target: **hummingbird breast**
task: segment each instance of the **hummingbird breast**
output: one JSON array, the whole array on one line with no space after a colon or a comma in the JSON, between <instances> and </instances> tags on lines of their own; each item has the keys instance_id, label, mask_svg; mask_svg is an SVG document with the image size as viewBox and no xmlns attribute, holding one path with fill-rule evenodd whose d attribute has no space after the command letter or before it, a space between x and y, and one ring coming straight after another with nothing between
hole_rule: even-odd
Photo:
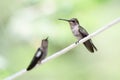
<instances>
[{"instance_id":1,"label":"hummingbird breast","mask_svg":"<svg viewBox=\"0 0 120 80\"><path fill-rule=\"evenodd\" d=\"M79 31L79 27L77 26L73 26L75 27L71 27L72 32L75 37L77 37L78 40L79 38L79 40L83 38L80 32Z\"/></svg>"}]
</instances>

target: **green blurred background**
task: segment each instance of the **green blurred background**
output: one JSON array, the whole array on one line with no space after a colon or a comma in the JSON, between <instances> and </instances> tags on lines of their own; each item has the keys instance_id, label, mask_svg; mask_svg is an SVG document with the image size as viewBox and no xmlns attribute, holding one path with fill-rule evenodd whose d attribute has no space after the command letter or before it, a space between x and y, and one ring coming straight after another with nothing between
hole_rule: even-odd
<instances>
[{"instance_id":1,"label":"green blurred background","mask_svg":"<svg viewBox=\"0 0 120 80\"><path fill-rule=\"evenodd\" d=\"M33 56L36 50L39 46L41 42L41 40L49 36L49 45L48 56L49 56L58 51L66 47L76 41L71 31L68 23L66 22L60 21L57 19L62 18L69 19L75 17L76 19L77 17L80 22L81 26L83 26L90 33L94 32L95 31L113 20L119 17L120 17L120 0L4 0L0 1L0 80L1 80L27 67ZM15 80L120 80L120 41L120 34L119 36L120 30L120 24L118 24L98 35L92 39L94 43L98 49L98 51L93 54L90 53L83 45L79 45L79 46L71 50L66 54L61 56L42 65L21 76L16 78Z\"/></svg>"}]
</instances>

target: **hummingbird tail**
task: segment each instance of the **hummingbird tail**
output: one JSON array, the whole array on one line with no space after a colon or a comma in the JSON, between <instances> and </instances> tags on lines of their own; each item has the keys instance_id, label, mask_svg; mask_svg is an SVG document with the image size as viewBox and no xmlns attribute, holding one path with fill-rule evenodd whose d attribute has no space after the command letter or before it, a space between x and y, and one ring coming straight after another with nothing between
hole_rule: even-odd
<instances>
[{"instance_id":1,"label":"hummingbird tail","mask_svg":"<svg viewBox=\"0 0 120 80\"><path fill-rule=\"evenodd\" d=\"M89 40L83 43L88 50L92 53L94 53L94 48L97 52L97 49L92 42L92 41Z\"/></svg>"},{"instance_id":2,"label":"hummingbird tail","mask_svg":"<svg viewBox=\"0 0 120 80\"><path fill-rule=\"evenodd\" d=\"M98 50L92 42L92 45L96 51Z\"/></svg>"},{"instance_id":3,"label":"hummingbird tail","mask_svg":"<svg viewBox=\"0 0 120 80\"><path fill-rule=\"evenodd\" d=\"M27 69L27 71L28 71L35 67L38 62L38 59L33 59Z\"/></svg>"}]
</instances>

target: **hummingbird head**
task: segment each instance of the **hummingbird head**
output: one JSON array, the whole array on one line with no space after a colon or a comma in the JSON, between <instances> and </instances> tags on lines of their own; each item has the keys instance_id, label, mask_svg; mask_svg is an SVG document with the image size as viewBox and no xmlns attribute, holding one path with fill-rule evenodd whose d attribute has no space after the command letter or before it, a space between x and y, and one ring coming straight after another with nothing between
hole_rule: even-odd
<instances>
[{"instance_id":1,"label":"hummingbird head","mask_svg":"<svg viewBox=\"0 0 120 80\"><path fill-rule=\"evenodd\" d=\"M73 26L79 25L79 20L78 22L77 18L73 18L69 20L65 19L58 19L61 20L69 22L70 25Z\"/></svg>"},{"instance_id":2,"label":"hummingbird head","mask_svg":"<svg viewBox=\"0 0 120 80\"><path fill-rule=\"evenodd\" d=\"M41 48L42 47L43 48L47 48L48 46L48 36L47 38L42 40Z\"/></svg>"}]
</instances>

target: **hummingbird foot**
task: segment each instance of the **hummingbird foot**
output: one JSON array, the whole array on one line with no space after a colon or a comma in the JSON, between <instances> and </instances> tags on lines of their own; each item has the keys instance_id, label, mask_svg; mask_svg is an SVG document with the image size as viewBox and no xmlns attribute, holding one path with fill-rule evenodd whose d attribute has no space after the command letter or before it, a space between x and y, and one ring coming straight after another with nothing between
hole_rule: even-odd
<instances>
[{"instance_id":1,"label":"hummingbird foot","mask_svg":"<svg viewBox=\"0 0 120 80\"><path fill-rule=\"evenodd\" d=\"M79 40L74 43L76 44L80 43L79 42Z\"/></svg>"}]
</instances>

